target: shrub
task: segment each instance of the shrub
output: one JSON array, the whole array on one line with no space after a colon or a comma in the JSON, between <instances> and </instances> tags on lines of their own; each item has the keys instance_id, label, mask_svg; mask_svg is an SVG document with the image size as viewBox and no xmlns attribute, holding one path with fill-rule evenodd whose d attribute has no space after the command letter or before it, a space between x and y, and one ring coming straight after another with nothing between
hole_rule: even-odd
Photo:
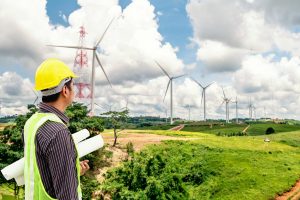
<instances>
[{"instance_id":1,"label":"shrub","mask_svg":"<svg viewBox=\"0 0 300 200\"><path fill-rule=\"evenodd\" d=\"M272 127L268 127L270 128L267 128L265 133L268 135L269 134L275 133L275 131Z\"/></svg>"}]
</instances>

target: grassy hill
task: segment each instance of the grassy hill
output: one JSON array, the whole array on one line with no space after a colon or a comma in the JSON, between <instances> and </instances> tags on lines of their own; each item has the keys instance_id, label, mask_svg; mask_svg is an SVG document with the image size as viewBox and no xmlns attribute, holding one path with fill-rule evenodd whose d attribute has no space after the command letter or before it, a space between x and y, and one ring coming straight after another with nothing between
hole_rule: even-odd
<instances>
[{"instance_id":1,"label":"grassy hill","mask_svg":"<svg viewBox=\"0 0 300 200\"><path fill-rule=\"evenodd\" d=\"M222 135L226 134L242 132L248 125L249 124L215 124L211 126L208 124L194 124L196 125L190 124L192 125L186 125L182 131L197 132L209 133ZM247 135L253 135L251 136L258 135L264 135L266 131L267 128L272 127L275 131L275 133L288 132L299 130L300 130L300 125L281 124L269 123L256 123L258 124L252 123L254 124L250 124L249 128L247 130Z\"/></svg>"},{"instance_id":2,"label":"grassy hill","mask_svg":"<svg viewBox=\"0 0 300 200\"><path fill-rule=\"evenodd\" d=\"M108 174L105 182L102 186L102 193L109 194L115 199L220 199L224 200L257 199L272 199L278 194L282 193L290 188L300 176L300 131L281 133L270 135L271 143L264 143L264 136L228 137L220 137L210 134L189 132L158 131L135 131L133 132L173 135L178 133L182 136L198 138L191 141L168 141L158 145L154 145L135 155L134 158L126 162L120 167L115 169ZM264 127L257 126L263 129Z\"/></svg>"}]
</instances>

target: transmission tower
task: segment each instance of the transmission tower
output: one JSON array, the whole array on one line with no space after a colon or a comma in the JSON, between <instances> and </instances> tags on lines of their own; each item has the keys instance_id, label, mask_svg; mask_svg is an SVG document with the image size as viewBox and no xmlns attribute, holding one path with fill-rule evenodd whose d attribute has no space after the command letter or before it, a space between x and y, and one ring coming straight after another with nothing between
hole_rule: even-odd
<instances>
[{"instance_id":1,"label":"transmission tower","mask_svg":"<svg viewBox=\"0 0 300 200\"><path fill-rule=\"evenodd\" d=\"M91 98L91 87L89 75L88 61L87 52L86 50L82 48L78 48L76 52L76 54L74 62L74 72L80 77L76 79L75 80L76 93L75 98L78 98L79 102L85 99ZM86 32L84 27L82 25L80 28L79 35L80 33L79 42L79 47L83 47L85 38Z\"/></svg>"}]
</instances>

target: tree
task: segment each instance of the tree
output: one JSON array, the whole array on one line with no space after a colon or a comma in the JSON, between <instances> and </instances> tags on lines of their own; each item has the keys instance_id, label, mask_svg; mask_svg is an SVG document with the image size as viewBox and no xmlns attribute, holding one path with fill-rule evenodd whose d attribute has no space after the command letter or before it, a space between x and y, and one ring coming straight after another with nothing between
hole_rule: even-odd
<instances>
[{"instance_id":1,"label":"tree","mask_svg":"<svg viewBox=\"0 0 300 200\"><path fill-rule=\"evenodd\" d=\"M128 116L129 110L127 109L119 112L117 111L111 111L101 114L103 115L107 117L108 117L108 121L113 129L114 131L114 141L113 146L115 146L117 142L117 139L119 135L117 133L121 131L122 130L124 130L124 126L128 118ZM122 129L118 131L117 130L117 129Z\"/></svg>"},{"instance_id":2,"label":"tree","mask_svg":"<svg viewBox=\"0 0 300 200\"><path fill-rule=\"evenodd\" d=\"M82 105L84 104L74 102L73 104L69 106L66 110L66 114L69 118L70 119L69 130L73 133L74 133L83 129L88 129L91 135L92 136L96 135L104 130L103 126L104 124L104 120L99 117L94 116L92 117L88 117L87 115L89 111L88 112L87 106Z\"/></svg>"},{"instance_id":3,"label":"tree","mask_svg":"<svg viewBox=\"0 0 300 200\"><path fill-rule=\"evenodd\" d=\"M275 133L275 131L272 127L268 127L270 128L267 128L265 133L268 135L269 134Z\"/></svg>"},{"instance_id":4,"label":"tree","mask_svg":"<svg viewBox=\"0 0 300 200\"><path fill-rule=\"evenodd\" d=\"M1 134L0 141L0 168L2 169L12 163L18 160L24 156L23 147L22 131L25 124L28 118L29 119L37 110L37 109L35 105L28 105L28 109L29 111L27 114L23 115L19 115L15 120L15 125L5 127ZM13 187L14 191L14 195L17 196L19 193L20 186L19 188L14 180L6 181L6 179L2 176L1 175L0 181L1 185L3 183L8 183L8 185Z\"/></svg>"}]
</instances>

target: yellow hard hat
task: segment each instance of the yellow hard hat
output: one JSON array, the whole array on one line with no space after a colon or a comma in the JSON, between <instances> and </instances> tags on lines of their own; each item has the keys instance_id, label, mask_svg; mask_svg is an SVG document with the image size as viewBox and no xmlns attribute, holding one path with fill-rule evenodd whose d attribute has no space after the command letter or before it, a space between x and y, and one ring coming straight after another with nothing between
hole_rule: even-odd
<instances>
[{"instance_id":1,"label":"yellow hard hat","mask_svg":"<svg viewBox=\"0 0 300 200\"><path fill-rule=\"evenodd\" d=\"M50 89L55 87L59 85L61 81L69 77L74 78L79 77L74 74L66 64L59 60L58 59L50 58L51 59L47 59L37 68L35 76L35 89L39 91L41 90Z\"/></svg>"}]
</instances>

